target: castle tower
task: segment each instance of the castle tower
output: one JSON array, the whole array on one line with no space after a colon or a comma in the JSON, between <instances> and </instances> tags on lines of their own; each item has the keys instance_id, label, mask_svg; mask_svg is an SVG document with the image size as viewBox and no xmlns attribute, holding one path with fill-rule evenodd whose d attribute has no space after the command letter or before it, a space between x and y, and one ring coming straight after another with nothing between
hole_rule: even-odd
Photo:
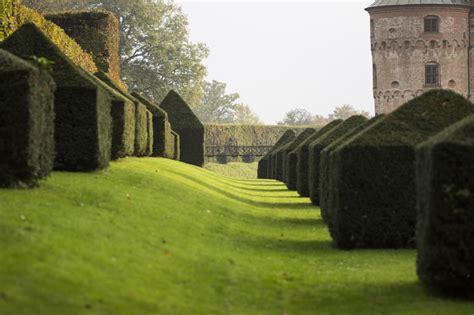
<instances>
[{"instance_id":1,"label":"castle tower","mask_svg":"<svg viewBox=\"0 0 474 315\"><path fill-rule=\"evenodd\" d=\"M373 88L376 114L389 113L414 97L434 88L440 88L451 89L469 98L474 84L472 65L474 61L471 55L471 42L470 21L471 4L469 0L378 0L366 9L370 15L371 35L371 46L373 61Z\"/></svg>"}]
</instances>

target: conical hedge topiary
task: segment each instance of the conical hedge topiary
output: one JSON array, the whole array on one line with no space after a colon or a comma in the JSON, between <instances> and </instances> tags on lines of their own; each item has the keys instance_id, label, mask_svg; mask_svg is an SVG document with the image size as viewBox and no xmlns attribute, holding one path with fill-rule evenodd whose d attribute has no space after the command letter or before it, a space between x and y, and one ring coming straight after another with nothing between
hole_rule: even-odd
<instances>
[{"instance_id":1,"label":"conical hedge topiary","mask_svg":"<svg viewBox=\"0 0 474 315\"><path fill-rule=\"evenodd\" d=\"M333 152L334 165L331 169L335 192L334 207L330 209L331 215L330 231L336 246L346 249L355 248L398 248L414 246L415 240L416 208L415 165L415 147L444 129L474 112L474 105L462 96L451 91L441 90L431 90L407 103L375 124L359 133Z\"/></svg>"},{"instance_id":2,"label":"conical hedge topiary","mask_svg":"<svg viewBox=\"0 0 474 315\"><path fill-rule=\"evenodd\" d=\"M474 292L474 227L474 114L445 130L421 145L417 149L417 178L418 210L417 245L418 249L417 270L420 280L430 287L448 294L473 296Z\"/></svg>"}]
</instances>

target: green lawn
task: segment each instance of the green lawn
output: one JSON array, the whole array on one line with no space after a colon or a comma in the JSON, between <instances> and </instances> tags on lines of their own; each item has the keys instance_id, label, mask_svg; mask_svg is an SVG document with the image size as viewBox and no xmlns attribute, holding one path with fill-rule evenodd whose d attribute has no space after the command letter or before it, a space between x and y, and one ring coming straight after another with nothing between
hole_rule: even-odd
<instances>
[{"instance_id":1,"label":"green lawn","mask_svg":"<svg viewBox=\"0 0 474 315\"><path fill-rule=\"evenodd\" d=\"M108 170L92 174L56 173L38 189L30 191L16 191L0 190L0 314L5 315L32 314L174 314L390 314L474 314L474 303L433 297L419 285L415 272L415 252L411 250L391 251L339 251L332 248L326 228L320 218L318 210L279 183L271 181L231 179L198 168L163 159L127 159L113 164Z\"/></svg>"},{"instance_id":2,"label":"green lawn","mask_svg":"<svg viewBox=\"0 0 474 315\"><path fill-rule=\"evenodd\" d=\"M230 177L238 178L243 179L257 179L258 162L252 163L248 163L232 162L227 164L211 163L206 163L204 168L215 173Z\"/></svg>"}]
</instances>

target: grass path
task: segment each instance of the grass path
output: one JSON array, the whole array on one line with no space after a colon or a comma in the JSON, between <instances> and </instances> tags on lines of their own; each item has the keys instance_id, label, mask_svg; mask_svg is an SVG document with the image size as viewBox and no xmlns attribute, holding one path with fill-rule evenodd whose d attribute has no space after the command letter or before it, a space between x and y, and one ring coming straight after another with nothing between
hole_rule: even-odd
<instances>
[{"instance_id":1,"label":"grass path","mask_svg":"<svg viewBox=\"0 0 474 315\"><path fill-rule=\"evenodd\" d=\"M339 251L332 248L326 228L322 222L318 210L279 183L271 181L232 179L201 169L164 159L127 159L113 164L106 171L90 174L56 173L38 189L31 191L0 190L0 315L37 314L258 314L461 314L470 315L474 313L474 303L430 296L419 284L415 272L415 252L411 250L391 251Z\"/></svg>"}]
</instances>

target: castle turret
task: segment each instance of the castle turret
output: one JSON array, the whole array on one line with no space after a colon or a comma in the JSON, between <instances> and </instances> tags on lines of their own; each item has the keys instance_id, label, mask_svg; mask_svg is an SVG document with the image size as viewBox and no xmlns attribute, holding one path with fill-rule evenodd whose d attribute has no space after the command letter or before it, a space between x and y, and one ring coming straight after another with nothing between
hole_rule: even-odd
<instances>
[{"instance_id":1,"label":"castle turret","mask_svg":"<svg viewBox=\"0 0 474 315\"><path fill-rule=\"evenodd\" d=\"M470 17L471 5L470 0L378 0L366 9L370 14L371 36L371 47L373 59L373 88L375 103L375 112L379 114L391 112L412 98L421 94L430 89L437 88L451 89L467 97L471 97L473 80L471 75L473 62L470 56Z\"/></svg>"}]
</instances>

